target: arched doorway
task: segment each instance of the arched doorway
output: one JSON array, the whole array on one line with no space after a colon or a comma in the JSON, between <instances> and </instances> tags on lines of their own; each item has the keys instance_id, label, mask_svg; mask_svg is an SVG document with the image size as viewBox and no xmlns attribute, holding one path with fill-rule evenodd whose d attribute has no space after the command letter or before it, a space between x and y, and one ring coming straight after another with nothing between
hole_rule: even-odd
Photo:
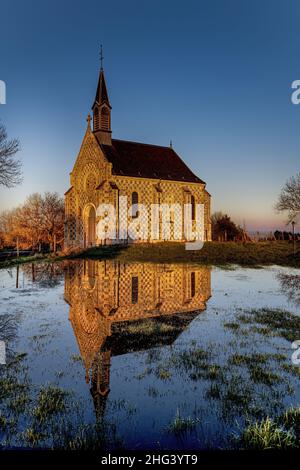
<instances>
[{"instance_id":1,"label":"arched doorway","mask_svg":"<svg viewBox=\"0 0 300 470\"><path fill-rule=\"evenodd\" d=\"M90 247L95 245L96 243L96 212L94 206L90 205L86 209L85 238L85 243L86 247Z\"/></svg>"}]
</instances>

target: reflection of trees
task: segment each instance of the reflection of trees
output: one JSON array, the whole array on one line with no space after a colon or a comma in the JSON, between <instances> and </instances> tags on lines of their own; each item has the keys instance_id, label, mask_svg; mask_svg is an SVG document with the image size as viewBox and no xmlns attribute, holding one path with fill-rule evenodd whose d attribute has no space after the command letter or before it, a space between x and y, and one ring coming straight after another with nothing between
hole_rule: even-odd
<instances>
[{"instance_id":1,"label":"reflection of trees","mask_svg":"<svg viewBox=\"0 0 300 470\"><path fill-rule=\"evenodd\" d=\"M4 314L0 315L0 340L5 341L10 341L14 339L16 335L17 325L16 316L8 314Z\"/></svg>"},{"instance_id":2,"label":"reflection of trees","mask_svg":"<svg viewBox=\"0 0 300 470\"><path fill-rule=\"evenodd\" d=\"M58 263L32 263L30 264L24 264L23 268L23 272L25 276L33 282L39 285L40 287L51 288L57 287L62 280L62 276L63 272L62 266Z\"/></svg>"},{"instance_id":3,"label":"reflection of trees","mask_svg":"<svg viewBox=\"0 0 300 470\"><path fill-rule=\"evenodd\" d=\"M18 326L18 317L19 316L6 313L7 314L1 314L0 317L0 341L4 341L5 342L6 350L6 354L10 356L11 350L11 343L16 339Z\"/></svg>"},{"instance_id":4,"label":"reflection of trees","mask_svg":"<svg viewBox=\"0 0 300 470\"><path fill-rule=\"evenodd\" d=\"M277 279L279 280L281 289L284 295L286 295L288 299L292 302L297 305L300 305L300 275L295 275L282 273L278 273L280 274L277 274Z\"/></svg>"}]
</instances>

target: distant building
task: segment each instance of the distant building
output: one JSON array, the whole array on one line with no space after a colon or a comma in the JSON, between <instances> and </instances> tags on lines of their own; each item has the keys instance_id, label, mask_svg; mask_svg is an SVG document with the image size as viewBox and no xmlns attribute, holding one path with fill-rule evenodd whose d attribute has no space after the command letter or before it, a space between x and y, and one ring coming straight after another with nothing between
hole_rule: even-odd
<instances>
[{"instance_id":1,"label":"distant building","mask_svg":"<svg viewBox=\"0 0 300 470\"><path fill-rule=\"evenodd\" d=\"M71 188L65 193L65 247L89 247L103 243L103 239L98 238L96 231L96 226L98 222L96 212L100 204L113 204L116 210L118 220L119 196L127 196L128 208L133 204L143 204L148 208L152 204L179 204L183 208L184 204L190 203L193 207L198 203L204 204L204 225L203 236L205 240L211 240L210 205L210 196L205 187L205 182L195 175L181 159L171 146L167 147L121 140L112 139L111 122L111 107L108 95L103 68L101 67L95 99L92 107L93 115L93 125L91 129L91 118L88 116L88 126L80 150L70 177ZM166 240L162 229L158 228L158 235L154 240L150 228L146 237L141 236L141 241L149 242ZM170 220L174 232L176 223L184 224L183 220L179 222ZM188 241L182 229L183 235L179 241ZM137 214L129 214L128 219L135 218ZM195 218L195 211L192 209L192 218ZM170 239L175 240L175 236L171 234ZM150 216L147 223L151 224Z\"/></svg>"}]
</instances>

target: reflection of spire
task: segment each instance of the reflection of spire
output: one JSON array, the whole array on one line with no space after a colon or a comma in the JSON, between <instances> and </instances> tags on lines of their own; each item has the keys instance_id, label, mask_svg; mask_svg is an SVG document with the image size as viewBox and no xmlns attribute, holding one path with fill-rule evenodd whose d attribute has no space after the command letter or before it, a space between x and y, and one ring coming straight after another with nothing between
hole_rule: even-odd
<instances>
[{"instance_id":1,"label":"reflection of spire","mask_svg":"<svg viewBox=\"0 0 300 470\"><path fill-rule=\"evenodd\" d=\"M105 412L107 397L107 395L103 396L99 394L94 394L92 388L91 390L90 389L93 399L94 406L96 418L96 422L101 422L104 416Z\"/></svg>"},{"instance_id":2,"label":"reflection of spire","mask_svg":"<svg viewBox=\"0 0 300 470\"><path fill-rule=\"evenodd\" d=\"M91 387L90 391L93 398L96 416L97 421L101 420L104 414L106 402L106 398L109 392L110 368L110 351L99 351L95 358L92 366L92 370Z\"/></svg>"},{"instance_id":3,"label":"reflection of spire","mask_svg":"<svg viewBox=\"0 0 300 470\"><path fill-rule=\"evenodd\" d=\"M93 392L105 396L109 391L110 367L110 351L100 351L96 356L92 365L92 376L91 380L92 388Z\"/></svg>"}]
</instances>

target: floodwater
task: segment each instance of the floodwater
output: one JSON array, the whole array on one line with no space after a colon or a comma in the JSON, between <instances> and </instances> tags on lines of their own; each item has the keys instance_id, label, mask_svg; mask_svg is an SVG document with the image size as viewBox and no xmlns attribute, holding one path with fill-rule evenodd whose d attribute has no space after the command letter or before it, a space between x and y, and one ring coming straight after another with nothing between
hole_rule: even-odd
<instances>
[{"instance_id":1,"label":"floodwater","mask_svg":"<svg viewBox=\"0 0 300 470\"><path fill-rule=\"evenodd\" d=\"M290 406L300 404L299 366L292 364L292 341L300 339L297 329L284 330L280 325L276 328L265 319L266 311L298 316L300 301L300 271L276 266L262 269L231 268L226 270L186 264L123 264L116 260L97 261L79 260L55 264L42 263L0 270L0 339L6 344L6 364L0 365L0 444L6 448L31 447L93 448L142 450L232 448L238 447L238 437L248 421L278 415Z\"/></svg>"}]
</instances>

